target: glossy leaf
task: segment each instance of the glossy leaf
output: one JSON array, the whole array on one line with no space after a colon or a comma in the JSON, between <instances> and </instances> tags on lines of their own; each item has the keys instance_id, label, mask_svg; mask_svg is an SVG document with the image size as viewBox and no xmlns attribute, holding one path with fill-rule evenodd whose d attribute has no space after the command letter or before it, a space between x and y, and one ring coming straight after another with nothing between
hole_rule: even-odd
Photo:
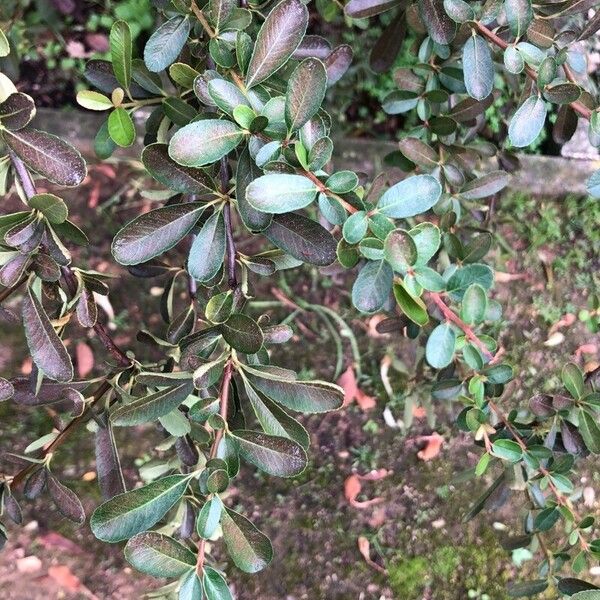
<instances>
[{"instance_id":1,"label":"glossy leaf","mask_svg":"<svg viewBox=\"0 0 600 600\"><path fill-rule=\"evenodd\" d=\"M129 147L134 143L136 135L135 128L131 116L126 110L121 107L118 107L110 113L108 120L108 131L111 138L116 144L122 147Z\"/></svg>"},{"instance_id":2,"label":"glossy leaf","mask_svg":"<svg viewBox=\"0 0 600 600\"><path fill-rule=\"evenodd\" d=\"M490 48L487 42L481 37L477 35L472 35L464 44L462 57L463 61L464 81L467 91L471 97L477 100L483 100L489 96L493 90L494 72L493 60Z\"/></svg>"},{"instance_id":3,"label":"glossy leaf","mask_svg":"<svg viewBox=\"0 0 600 600\"><path fill-rule=\"evenodd\" d=\"M202 282L209 281L215 277L219 271L223 263L225 252L226 241L225 236L225 226L222 212L221 211L212 214L204 224L194 240L188 256L188 271L191 277Z\"/></svg>"},{"instance_id":4,"label":"glossy leaf","mask_svg":"<svg viewBox=\"0 0 600 600\"><path fill-rule=\"evenodd\" d=\"M454 355L456 340L456 336L453 329L446 323L441 323L430 333L426 346L426 354L427 362L433 367L437 369L442 369L451 363Z\"/></svg>"},{"instance_id":5,"label":"glossy leaf","mask_svg":"<svg viewBox=\"0 0 600 600\"><path fill-rule=\"evenodd\" d=\"M544 101L538 95L532 95L517 109L510 122L508 131L509 139L512 145L519 148L528 146L537 138L544 126L546 117L547 111Z\"/></svg>"},{"instance_id":6,"label":"glossy leaf","mask_svg":"<svg viewBox=\"0 0 600 600\"><path fill-rule=\"evenodd\" d=\"M151 72L159 72L165 69L175 61L181 52L188 38L191 26L188 18L181 15L176 15L161 25L152 35L149 39L144 49L144 61L146 65Z\"/></svg>"},{"instance_id":7,"label":"glossy leaf","mask_svg":"<svg viewBox=\"0 0 600 600\"><path fill-rule=\"evenodd\" d=\"M434 177L427 175L417 175L408 178L396 184L386 191L380 199L377 205L378 211L385 216L395 218L408 218L425 212L434 206L440 198L442 191L440 184Z\"/></svg>"},{"instance_id":8,"label":"glossy leaf","mask_svg":"<svg viewBox=\"0 0 600 600\"><path fill-rule=\"evenodd\" d=\"M240 352L247 354L254 354L258 352L262 346L263 342L263 336L262 331L255 321L246 315L239 313L234 313L220 326L220 330L226 342Z\"/></svg>"},{"instance_id":9,"label":"glossy leaf","mask_svg":"<svg viewBox=\"0 0 600 600\"><path fill-rule=\"evenodd\" d=\"M153 421L169 413L180 405L193 391L193 385L190 380L178 386L166 389L135 400L117 408L111 415L111 421L114 425L121 426L131 426Z\"/></svg>"},{"instance_id":10,"label":"glossy leaf","mask_svg":"<svg viewBox=\"0 0 600 600\"><path fill-rule=\"evenodd\" d=\"M125 559L136 569L141 572L158 578L169 577L179 577L195 566L197 557L188 548L169 536L154 532L139 533L129 540L124 549Z\"/></svg>"},{"instance_id":11,"label":"glossy leaf","mask_svg":"<svg viewBox=\"0 0 600 600\"><path fill-rule=\"evenodd\" d=\"M399 307L404 314L413 322L421 327L427 324L429 320L427 309L422 299L411 295L403 284L399 282L393 285L394 296Z\"/></svg>"},{"instance_id":12,"label":"glossy leaf","mask_svg":"<svg viewBox=\"0 0 600 600\"><path fill-rule=\"evenodd\" d=\"M218 527L224 507L222 502L218 496L214 495L213 497L206 501L199 513L196 524L198 535L204 539L208 539L212 537Z\"/></svg>"},{"instance_id":13,"label":"glossy leaf","mask_svg":"<svg viewBox=\"0 0 600 600\"><path fill-rule=\"evenodd\" d=\"M269 174L258 178L251 182L246 189L246 198L249 204L255 209L262 212L279 214L286 213L306 207L315 200L318 188L311 180L304 176L292 174Z\"/></svg>"},{"instance_id":14,"label":"glossy leaf","mask_svg":"<svg viewBox=\"0 0 600 600\"><path fill-rule=\"evenodd\" d=\"M271 562L273 555L273 550L269 539L263 534L247 519L233 510L227 509L223 511L221 524L223 531L223 536L228 552L236 566L241 570L247 573L255 573L263 569Z\"/></svg>"},{"instance_id":15,"label":"glossy leaf","mask_svg":"<svg viewBox=\"0 0 600 600\"><path fill-rule=\"evenodd\" d=\"M241 457L268 474L281 477L294 477L303 471L307 464L307 457L305 451L300 444L286 437L279 437L248 430L239 430L232 433L238 445Z\"/></svg>"},{"instance_id":16,"label":"glossy leaf","mask_svg":"<svg viewBox=\"0 0 600 600\"><path fill-rule=\"evenodd\" d=\"M183 495L189 482L189 475L170 475L157 480L147 485L116 496L103 504L96 509L91 517L90 524L93 533L100 540L113 543L127 539L152 527L166 514Z\"/></svg>"},{"instance_id":17,"label":"glossy leaf","mask_svg":"<svg viewBox=\"0 0 600 600\"><path fill-rule=\"evenodd\" d=\"M28 203L30 207L39 210L50 223L57 224L63 223L68 217L68 209L64 201L56 195L48 193L38 194L29 198Z\"/></svg>"},{"instance_id":18,"label":"glossy leaf","mask_svg":"<svg viewBox=\"0 0 600 600\"><path fill-rule=\"evenodd\" d=\"M509 184L509 174L503 171L494 171L470 181L464 185L460 192L460 196L466 200L474 200L488 197L504 189Z\"/></svg>"},{"instance_id":19,"label":"glossy leaf","mask_svg":"<svg viewBox=\"0 0 600 600\"><path fill-rule=\"evenodd\" d=\"M0 103L0 124L10 130L19 130L26 126L34 117L36 113L35 103L29 95L21 93L12 93L7 99Z\"/></svg>"},{"instance_id":20,"label":"glossy leaf","mask_svg":"<svg viewBox=\"0 0 600 600\"><path fill-rule=\"evenodd\" d=\"M257 36L254 48L246 74L246 81L247 89L255 86L268 78L285 64L300 44L308 24L308 8L299 0L283 0L272 9L265 20Z\"/></svg>"},{"instance_id":21,"label":"glossy leaf","mask_svg":"<svg viewBox=\"0 0 600 600\"><path fill-rule=\"evenodd\" d=\"M274 244L296 259L306 263L321 266L326 266L334 262L336 255L336 240L325 228L315 221L296 213L276 214L270 224L262 233Z\"/></svg>"},{"instance_id":22,"label":"glossy leaf","mask_svg":"<svg viewBox=\"0 0 600 600\"><path fill-rule=\"evenodd\" d=\"M28 345L32 357L36 365L51 379L61 382L67 382L72 380L74 372L72 363L66 348L54 329L41 303L29 287L22 303L23 324Z\"/></svg>"},{"instance_id":23,"label":"glossy leaf","mask_svg":"<svg viewBox=\"0 0 600 600\"><path fill-rule=\"evenodd\" d=\"M169 155L173 160L181 165L191 167L201 167L215 162L237 147L244 137L244 133L235 123L226 120L210 119L205 119L188 124L177 131L170 141L169 146Z\"/></svg>"},{"instance_id":24,"label":"glossy leaf","mask_svg":"<svg viewBox=\"0 0 600 600\"><path fill-rule=\"evenodd\" d=\"M312 118L318 111L324 99L327 87L327 73L324 65L320 60L313 58L307 58L296 67L288 81L285 108L285 119L289 131L296 131Z\"/></svg>"},{"instance_id":25,"label":"glossy leaf","mask_svg":"<svg viewBox=\"0 0 600 600\"><path fill-rule=\"evenodd\" d=\"M198 220L205 206L198 203L187 203L185 204L176 204L153 210L138 217L123 227L116 235L112 243L112 253L116 260L123 265L134 265L148 261L170 249L189 233Z\"/></svg>"},{"instance_id":26,"label":"glossy leaf","mask_svg":"<svg viewBox=\"0 0 600 600\"><path fill-rule=\"evenodd\" d=\"M131 32L128 23L122 20L114 22L109 36L112 66L114 74L118 82L123 88L128 89L131 83L132 67L132 41Z\"/></svg>"},{"instance_id":27,"label":"glossy leaf","mask_svg":"<svg viewBox=\"0 0 600 600\"><path fill-rule=\"evenodd\" d=\"M80 185L87 173L86 165L81 155L75 148L68 143L53 135L33 129L29 128L17 131L3 130L2 136L7 145L24 161L27 166L47 179L56 184L70 187Z\"/></svg>"},{"instance_id":28,"label":"glossy leaf","mask_svg":"<svg viewBox=\"0 0 600 600\"><path fill-rule=\"evenodd\" d=\"M392 288L393 274L392 269L386 261L368 261L361 269L353 285L352 292L352 302L357 309L365 313L373 313L379 311L383 306L389 297Z\"/></svg>"}]
</instances>

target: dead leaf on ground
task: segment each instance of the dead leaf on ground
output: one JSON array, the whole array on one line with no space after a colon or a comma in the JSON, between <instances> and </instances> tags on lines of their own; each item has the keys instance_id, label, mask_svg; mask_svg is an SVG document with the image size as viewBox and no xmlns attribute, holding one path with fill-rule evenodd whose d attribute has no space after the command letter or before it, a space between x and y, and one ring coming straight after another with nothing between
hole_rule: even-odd
<instances>
[{"instance_id":1,"label":"dead leaf on ground","mask_svg":"<svg viewBox=\"0 0 600 600\"><path fill-rule=\"evenodd\" d=\"M574 355L578 358L583 354L589 354L593 355L598 353L598 346L593 343L589 343L581 345L577 348Z\"/></svg>"},{"instance_id":2,"label":"dead leaf on ground","mask_svg":"<svg viewBox=\"0 0 600 600\"><path fill-rule=\"evenodd\" d=\"M368 500L360 501L356 499L361 492L362 488L361 480L368 481L376 481L388 476L391 473L385 469L380 469L378 470L374 470L364 475L353 474L346 478L344 485L344 494L349 504L356 508L363 509L382 502L384 498L376 497Z\"/></svg>"},{"instance_id":3,"label":"dead leaf on ground","mask_svg":"<svg viewBox=\"0 0 600 600\"><path fill-rule=\"evenodd\" d=\"M425 447L417 453L418 458L424 461L427 461L431 460L439 455L444 439L441 435L436 432L427 436L420 436L417 441L426 443Z\"/></svg>"},{"instance_id":4,"label":"dead leaf on ground","mask_svg":"<svg viewBox=\"0 0 600 600\"><path fill-rule=\"evenodd\" d=\"M359 551L369 566L381 573L387 575L386 569L381 566L371 559L370 554L370 543L368 539L363 536L359 536L358 541L358 547Z\"/></svg>"},{"instance_id":5,"label":"dead leaf on ground","mask_svg":"<svg viewBox=\"0 0 600 600\"><path fill-rule=\"evenodd\" d=\"M358 386L353 366L349 366L339 378L337 384L344 389L344 402L343 406L347 406L355 400L362 411L368 411L376 406L376 400L375 398L364 393Z\"/></svg>"},{"instance_id":6,"label":"dead leaf on ground","mask_svg":"<svg viewBox=\"0 0 600 600\"><path fill-rule=\"evenodd\" d=\"M557 322L552 325L549 331L550 335L559 329L563 327L569 327L573 325L577 319L575 315L571 313L567 313L560 318Z\"/></svg>"},{"instance_id":7,"label":"dead leaf on ground","mask_svg":"<svg viewBox=\"0 0 600 600\"><path fill-rule=\"evenodd\" d=\"M78 577L74 575L68 566L64 565L55 565L48 568L48 574L60 587L73 592L79 591L81 587L81 583Z\"/></svg>"}]
</instances>

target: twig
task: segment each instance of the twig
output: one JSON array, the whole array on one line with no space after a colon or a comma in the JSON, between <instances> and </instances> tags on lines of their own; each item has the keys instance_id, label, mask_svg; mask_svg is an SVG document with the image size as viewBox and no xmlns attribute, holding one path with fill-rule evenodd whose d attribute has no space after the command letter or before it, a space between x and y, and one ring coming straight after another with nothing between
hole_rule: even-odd
<instances>
[{"instance_id":1,"label":"twig","mask_svg":"<svg viewBox=\"0 0 600 600\"><path fill-rule=\"evenodd\" d=\"M0 303L7 299L21 287L28 279L27 275L23 275L19 281L12 286L1 291L0 294Z\"/></svg>"},{"instance_id":2,"label":"twig","mask_svg":"<svg viewBox=\"0 0 600 600\"><path fill-rule=\"evenodd\" d=\"M233 233L230 204L228 201L224 207L223 212L226 236L226 250L227 248L226 268L228 283L231 290L235 292L238 288L238 283L236 273L236 259L237 253ZM229 162L227 157L222 157L220 163L220 190L223 194L227 194L229 179Z\"/></svg>"},{"instance_id":3,"label":"twig","mask_svg":"<svg viewBox=\"0 0 600 600\"><path fill-rule=\"evenodd\" d=\"M510 45L497 35L481 23L477 22L476 27L479 32L490 41L504 50ZM580 102L576 101L569 104L580 116L589 120L591 117L592 111ZM530 78L537 82L538 76L536 71L527 65L524 70ZM565 70L567 74L568 65Z\"/></svg>"},{"instance_id":4,"label":"twig","mask_svg":"<svg viewBox=\"0 0 600 600\"><path fill-rule=\"evenodd\" d=\"M206 32L210 36L208 37L214 38L216 34L209 24L201 9L197 5L195 1L192 1L191 6L192 11Z\"/></svg>"}]
</instances>

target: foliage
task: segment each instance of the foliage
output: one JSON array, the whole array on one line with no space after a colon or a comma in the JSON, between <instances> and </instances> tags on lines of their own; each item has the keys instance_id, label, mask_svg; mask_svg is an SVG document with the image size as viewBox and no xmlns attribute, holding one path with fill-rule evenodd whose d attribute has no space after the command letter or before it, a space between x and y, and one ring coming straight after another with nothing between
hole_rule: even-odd
<instances>
[{"instance_id":1,"label":"foliage","mask_svg":"<svg viewBox=\"0 0 600 600\"><path fill-rule=\"evenodd\" d=\"M382 72L393 66L408 28L419 41L416 64L395 71L396 88L382 100L387 115L411 113L415 120L388 161L409 173L401 179L385 173L369 184L354 171L331 171L333 122L322 106L328 88L339 80L352 62L353 49L307 33L309 10L300 0L284 0L267 8L218 0L201 5L194 0L154 1L163 19L138 58L127 21L115 21L110 32L110 61L90 60L85 75L92 88L77 94L82 107L108 114L96 138L97 155L107 159L118 146L132 146L137 136L134 113L152 107L145 122L142 161L149 174L166 188L165 204L130 221L114 236L112 254L134 277L163 278L162 331L139 331L138 340L162 354L158 362L119 348L99 318L97 296L109 294L108 277L75 266L67 244L86 244L86 235L69 220L68 207L58 195L37 193L31 172L59 186L77 186L86 175L86 164L72 145L30 126L35 102L1 77L2 180L14 184L25 205L22 211L0 217L2 301L24 287L21 318L35 367L29 379L0 380L0 398L31 406L54 405L75 415L66 427L31 444L22 460L28 465L3 481L3 506L6 516L19 522L18 488L31 500L46 490L60 512L78 524L85 519L81 502L51 471L53 455L69 435L85 422L94 430L98 478L105 501L89 518L96 537L110 543L126 541L125 556L142 573L174 579L162 590L181 599L232 597L215 561L213 541L220 536L231 561L245 573L259 572L273 559L271 543L247 517L227 506L226 492L244 460L270 476L295 477L307 466L308 432L289 412L321 413L341 408L343 389L324 381L299 379L295 372L275 366L276 346L290 339L292 328L253 315L253 279L302 265L358 267L350 297L361 314L390 313L379 329L417 340L420 380L435 400L454 399L462 405L456 426L472 435L482 454L473 474L494 474L491 488L469 509L466 520L478 515L493 494L511 486L523 490L524 531L508 543L541 551L538 579L511 585L510 597L530 596L554 587L580 598L592 584L562 578L568 564L576 574L600 554L593 516L580 515L575 505L575 466L588 455L600 453L599 394L574 363L563 366L564 395L534 395L527 412L502 409L509 399L514 368L502 361L492 334L503 310L491 295L495 275L485 260L493 242L487 221L469 227L469 213L490 208L491 199L506 187L518 161L513 149L533 144L544 127L549 103L560 106L554 137L567 141L578 118L589 119L590 140L598 144L600 116L593 86L574 82L580 61L569 45L596 33L599 18L581 24L580 15L595 3L575 0L533 6L530 0L489 0L483 4L452 0L349 0L345 17L363 19L391 10L391 21L369 54L372 67ZM143 487L126 490L112 429L155 423L168 437L160 446L173 454ZM74 321L93 330L109 352L110 372L101 380L74 381L72 360L63 339ZM499 76L510 82L516 102L507 109L507 143L499 150L485 138L485 117ZM268 249L249 254L241 252L240 237L266 242ZM188 288L189 303L175 307L175 289ZM587 183L591 195L599 196L600 170ZM190 247L183 265L172 249L187 242ZM337 318L321 311L335 331ZM497 155L498 170L484 160ZM11 46L2 40L1 53L8 54Z\"/></svg>"}]
</instances>

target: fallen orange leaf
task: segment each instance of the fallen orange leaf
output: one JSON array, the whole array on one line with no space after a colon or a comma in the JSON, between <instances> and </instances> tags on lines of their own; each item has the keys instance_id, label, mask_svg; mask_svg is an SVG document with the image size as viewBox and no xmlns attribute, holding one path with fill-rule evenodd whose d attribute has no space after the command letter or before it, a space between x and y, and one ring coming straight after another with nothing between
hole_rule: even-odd
<instances>
[{"instance_id":1,"label":"fallen orange leaf","mask_svg":"<svg viewBox=\"0 0 600 600\"><path fill-rule=\"evenodd\" d=\"M424 461L428 461L433 459L440 453L441 447L445 439L435 431L432 435L419 437L417 441L425 441L426 443L425 447L417 453L418 458Z\"/></svg>"},{"instance_id":2,"label":"fallen orange leaf","mask_svg":"<svg viewBox=\"0 0 600 600\"><path fill-rule=\"evenodd\" d=\"M371 559L370 554L370 543L368 539L363 536L359 536L358 541L358 547L359 551L369 566L370 566L379 572L386 575L388 571Z\"/></svg>"},{"instance_id":3,"label":"fallen orange leaf","mask_svg":"<svg viewBox=\"0 0 600 600\"><path fill-rule=\"evenodd\" d=\"M355 400L362 411L366 411L376 407L376 398L369 396L359 389L354 370L354 368L350 365L338 379L337 383L344 391L344 402L343 406L347 406Z\"/></svg>"},{"instance_id":4,"label":"fallen orange leaf","mask_svg":"<svg viewBox=\"0 0 600 600\"><path fill-rule=\"evenodd\" d=\"M73 592L77 592L81 586L81 582L72 572L68 566L64 565L56 565L48 568L48 574L57 584L66 589Z\"/></svg>"}]
</instances>

